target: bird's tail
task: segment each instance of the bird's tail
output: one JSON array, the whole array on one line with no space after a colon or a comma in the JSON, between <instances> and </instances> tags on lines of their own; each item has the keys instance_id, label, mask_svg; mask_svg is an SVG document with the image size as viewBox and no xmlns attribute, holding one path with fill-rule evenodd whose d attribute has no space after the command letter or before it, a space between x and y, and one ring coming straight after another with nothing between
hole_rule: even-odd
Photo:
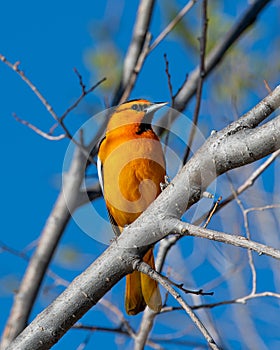
<instances>
[{"instance_id":1,"label":"bird's tail","mask_svg":"<svg viewBox=\"0 0 280 350\"><path fill-rule=\"evenodd\" d=\"M147 304L152 310L158 312L161 310L162 304L161 297L158 285L156 281L152 279L148 276L137 271L134 272L126 276L126 287L125 304L126 310L129 315L135 315L140 312L144 310ZM144 255L143 261L147 263L154 269L155 267L154 261L153 250L151 249Z\"/></svg>"}]
</instances>

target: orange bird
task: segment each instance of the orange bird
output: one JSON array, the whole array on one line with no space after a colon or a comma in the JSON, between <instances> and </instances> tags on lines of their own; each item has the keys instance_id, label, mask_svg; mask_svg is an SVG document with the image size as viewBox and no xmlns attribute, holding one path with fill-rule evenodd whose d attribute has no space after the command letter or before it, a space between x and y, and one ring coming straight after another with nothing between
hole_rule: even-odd
<instances>
[{"instance_id":1,"label":"orange bird","mask_svg":"<svg viewBox=\"0 0 280 350\"><path fill-rule=\"evenodd\" d=\"M161 192L160 183L164 183L165 172L165 160L160 142L153 130L151 124L154 113L167 103L152 103L146 100L140 99L123 103L114 109L107 126L106 134L99 147L97 167L99 179L110 219L114 232L118 236L126 225L132 224L141 214ZM156 281L137 271L126 276L126 287L125 304L126 312L130 315L134 315L144 310L147 304L154 311L160 311L162 305L160 292ZM142 259L154 269L155 267L152 247Z\"/></svg>"}]
</instances>

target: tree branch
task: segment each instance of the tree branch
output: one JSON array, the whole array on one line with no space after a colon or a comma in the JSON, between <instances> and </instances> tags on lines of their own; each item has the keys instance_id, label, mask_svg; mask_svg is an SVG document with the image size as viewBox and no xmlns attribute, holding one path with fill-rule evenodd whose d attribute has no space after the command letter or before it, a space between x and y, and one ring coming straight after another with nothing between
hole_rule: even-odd
<instances>
[{"instance_id":1,"label":"tree branch","mask_svg":"<svg viewBox=\"0 0 280 350\"><path fill-rule=\"evenodd\" d=\"M206 51L207 33L208 22L207 13L207 0L203 0L202 7L202 33L199 39L200 47L200 57L199 76L196 94L196 103L193 117L192 122L192 126L190 131L190 135L187 144L187 148L182 161L183 165L184 165L189 157L192 147L196 132L199 114L201 102L202 95L203 83L205 75L205 55Z\"/></svg>"},{"instance_id":2,"label":"tree branch","mask_svg":"<svg viewBox=\"0 0 280 350\"><path fill-rule=\"evenodd\" d=\"M5 349L12 340L26 327L31 310L38 293L50 261L53 255L66 226L71 218L71 214L75 208L79 195L80 187L84 174L85 159L79 148L77 148L69 171L67 175L68 178L64 188L61 191L50 215L41 234L36 250L30 261L20 285L19 289L15 296L14 302L4 332L2 339L1 346ZM65 195L68 199L68 203L65 202Z\"/></svg>"},{"instance_id":3,"label":"tree branch","mask_svg":"<svg viewBox=\"0 0 280 350\"><path fill-rule=\"evenodd\" d=\"M55 136L51 135L51 132L47 133L43 131L34 125L27 121L20 118L14 113L12 114L16 121L26 126L42 137L52 141L58 141L63 139L66 138L66 134L62 134ZM57 123L56 125L58 125ZM52 129L53 131L53 128Z\"/></svg>"},{"instance_id":4,"label":"tree branch","mask_svg":"<svg viewBox=\"0 0 280 350\"><path fill-rule=\"evenodd\" d=\"M235 299L222 301L214 303L201 304L192 306L192 310L196 310L204 308L213 308L219 306L231 304L243 304L247 303L247 301L257 298L270 297L274 297L280 299L280 294L272 292L266 291L265 292L255 293L251 293L243 297L240 297Z\"/></svg>"},{"instance_id":5,"label":"tree branch","mask_svg":"<svg viewBox=\"0 0 280 350\"><path fill-rule=\"evenodd\" d=\"M156 48L159 44L161 42L165 39L165 38L175 27L182 19L190 9L194 6L197 1L198 0L190 0L180 11L174 18L166 27L157 37L153 42L150 47L149 51L151 51Z\"/></svg>"},{"instance_id":6,"label":"tree branch","mask_svg":"<svg viewBox=\"0 0 280 350\"><path fill-rule=\"evenodd\" d=\"M205 77L209 75L210 73L218 64L224 57L228 50L237 40L256 20L258 16L264 8L271 0L257 0L253 2L234 24L227 34L220 41L205 58ZM198 82L200 78L200 66L198 65L194 71L190 73L187 80L182 87L177 95L175 100L175 104L174 108L179 111L183 111L190 100L195 94L197 90Z\"/></svg>"},{"instance_id":7,"label":"tree branch","mask_svg":"<svg viewBox=\"0 0 280 350\"><path fill-rule=\"evenodd\" d=\"M235 191L235 193L238 196L244 192L247 189L252 186L258 177L268 168L270 164L274 162L276 158L280 155L280 150L277 150L254 171L244 182L243 184L238 187ZM230 195L221 202L216 211L220 210L235 198L235 194L233 194L231 195Z\"/></svg>"},{"instance_id":8,"label":"tree branch","mask_svg":"<svg viewBox=\"0 0 280 350\"><path fill-rule=\"evenodd\" d=\"M57 123L52 127L51 132L46 133L27 121L20 118L14 114L14 118L20 123L28 127L41 136L50 140L59 140L68 137L74 144L78 146L68 176L69 181L60 193L53 209L42 232L38 245L23 278L18 292L15 297L14 303L11 309L10 315L2 337L1 344L4 348L26 327L29 315L36 298L45 273L61 236L71 217L72 211L84 202L87 194L80 192L80 186L84 176L86 158L93 162L92 158L82 142L76 141L69 132L64 124L64 119L82 100L86 96L99 86L105 79L101 80L87 90L80 75L76 70L82 90L80 97L59 117L52 107L34 84L25 74L23 70L19 69L19 62L13 64L0 54L0 60L21 77L21 78L39 99L44 106ZM59 124L66 133L56 136L50 135ZM97 198L100 194L99 187L90 192L90 198ZM67 196L69 202L65 202L65 195Z\"/></svg>"},{"instance_id":9,"label":"tree branch","mask_svg":"<svg viewBox=\"0 0 280 350\"><path fill-rule=\"evenodd\" d=\"M126 88L130 83L131 76L132 76L135 68L142 53L151 19L155 1L153 0L141 0L138 9L137 16L134 27L131 41L125 57L124 62L122 76L119 86L117 90L113 99L112 105L117 105L122 98L122 96Z\"/></svg>"},{"instance_id":10,"label":"tree branch","mask_svg":"<svg viewBox=\"0 0 280 350\"><path fill-rule=\"evenodd\" d=\"M235 246L251 250L257 252L258 255L266 255L274 258L280 260L280 250L251 240L243 236L233 235L200 227L181 221L177 219L171 219L166 222L166 226L165 228L171 232L179 233L185 236L191 236L209 239L215 241L221 242Z\"/></svg>"},{"instance_id":11,"label":"tree branch","mask_svg":"<svg viewBox=\"0 0 280 350\"><path fill-rule=\"evenodd\" d=\"M174 298L182 307L204 337L208 344L211 349L219 350L219 348L216 344L214 340L206 328L191 308L180 295L165 278L152 269L147 263L146 263L139 260L134 263L134 269L135 269L149 276L161 284ZM144 347L135 347L136 350L140 350Z\"/></svg>"},{"instance_id":12,"label":"tree branch","mask_svg":"<svg viewBox=\"0 0 280 350\"><path fill-rule=\"evenodd\" d=\"M216 240L255 251L279 259L280 251L249 240L243 237L228 235L219 232L211 231L181 222L179 219L186 209L199 200L203 192L216 177L229 170L252 162L280 148L280 117L276 117L267 123L254 129L244 128L239 120L219 132L213 134L189 161L172 182L137 220L123 230L122 234L111 245L89 268L72 282L67 289L28 326L7 349L46 349L58 341L63 334L110 289L125 275L133 270L133 261L143 256L152 244L161 239L175 229L178 233L198 236ZM278 87L269 95L280 102L280 88ZM274 110L278 105L274 103ZM250 113L254 114L254 108ZM256 111L260 110L257 105ZM240 120L249 121L245 118Z\"/></svg>"}]
</instances>

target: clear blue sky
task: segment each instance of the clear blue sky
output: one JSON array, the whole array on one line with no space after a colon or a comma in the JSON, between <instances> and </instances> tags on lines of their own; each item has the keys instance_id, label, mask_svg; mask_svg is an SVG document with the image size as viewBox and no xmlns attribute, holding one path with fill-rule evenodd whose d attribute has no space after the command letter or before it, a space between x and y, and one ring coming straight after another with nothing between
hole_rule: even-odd
<instances>
[{"instance_id":1,"label":"clear blue sky","mask_svg":"<svg viewBox=\"0 0 280 350\"><path fill-rule=\"evenodd\" d=\"M12 62L20 61L20 67L44 95L59 115L79 96L80 87L73 71L74 66L78 69L87 85L94 83L93 77L86 64L86 53L90 50L98 50L98 45L91 33L98 29L98 23L109 19L116 20L118 13L122 16L114 33L114 41L124 55L131 36L131 32L138 1L90 1L86 0L80 3L73 1L56 1L40 2L32 0L24 1L3 2L0 14L0 53L4 55ZM19 251L38 238L57 196L61 180L62 165L69 140L54 142L44 139L14 120L12 116L13 112L44 130L48 131L53 122L49 114L30 90L16 74L0 62L0 101L1 159L2 163L1 178L1 241ZM149 59L134 91L132 97L145 97L159 101L170 100L164 72L163 52L167 52L173 65L175 90L187 71L191 69L192 63L187 63L183 48L176 50L171 36ZM107 247L84 234L76 225L71 222L62 240L62 246L75 247L77 258L69 262L71 268L61 259L57 258L53 269L69 281ZM1 305L0 326L1 331L12 303L11 290L15 289L26 266L25 261L3 251L0 255L0 301ZM72 331L56 345L55 349L76 349L86 336L86 332ZM113 345L113 336L109 333L96 332L90 341L88 348ZM73 130L87 120L86 108L81 109L69 116L69 122ZM47 295L40 295L40 299L35 308L33 316L50 302L62 288L55 288ZM231 1L226 1L224 8L226 16L236 16L244 6L239 0L237 6L233 6ZM157 7L152 27L156 36L164 26L161 10ZM107 319L103 315L103 309L99 306L94 317L94 324L111 326ZM264 21L270 18L273 29L277 23L277 17L271 8L267 10L262 17ZM103 100L100 96L89 100L98 111L103 109ZM111 298L122 292L123 281L114 290ZM92 310L84 319L85 323L92 324ZM255 95L247 106L251 106L256 100ZM157 332L164 332L164 325ZM103 78L96 73L96 79ZM117 304L122 307L120 299ZM125 343L128 349L130 343ZM136 317L133 323L138 322Z\"/></svg>"}]
</instances>

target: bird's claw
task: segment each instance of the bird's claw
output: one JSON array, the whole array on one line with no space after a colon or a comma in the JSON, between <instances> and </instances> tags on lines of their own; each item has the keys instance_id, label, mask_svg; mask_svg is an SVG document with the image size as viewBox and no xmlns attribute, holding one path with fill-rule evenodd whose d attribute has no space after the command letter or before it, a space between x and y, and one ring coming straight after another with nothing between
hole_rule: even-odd
<instances>
[{"instance_id":1,"label":"bird's claw","mask_svg":"<svg viewBox=\"0 0 280 350\"><path fill-rule=\"evenodd\" d=\"M161 182L160 184L160 188L162 192L169 184L170 186L171 181L169 177L166 175L164 177L164 182Z\"/></svg>"}]
</instances>

